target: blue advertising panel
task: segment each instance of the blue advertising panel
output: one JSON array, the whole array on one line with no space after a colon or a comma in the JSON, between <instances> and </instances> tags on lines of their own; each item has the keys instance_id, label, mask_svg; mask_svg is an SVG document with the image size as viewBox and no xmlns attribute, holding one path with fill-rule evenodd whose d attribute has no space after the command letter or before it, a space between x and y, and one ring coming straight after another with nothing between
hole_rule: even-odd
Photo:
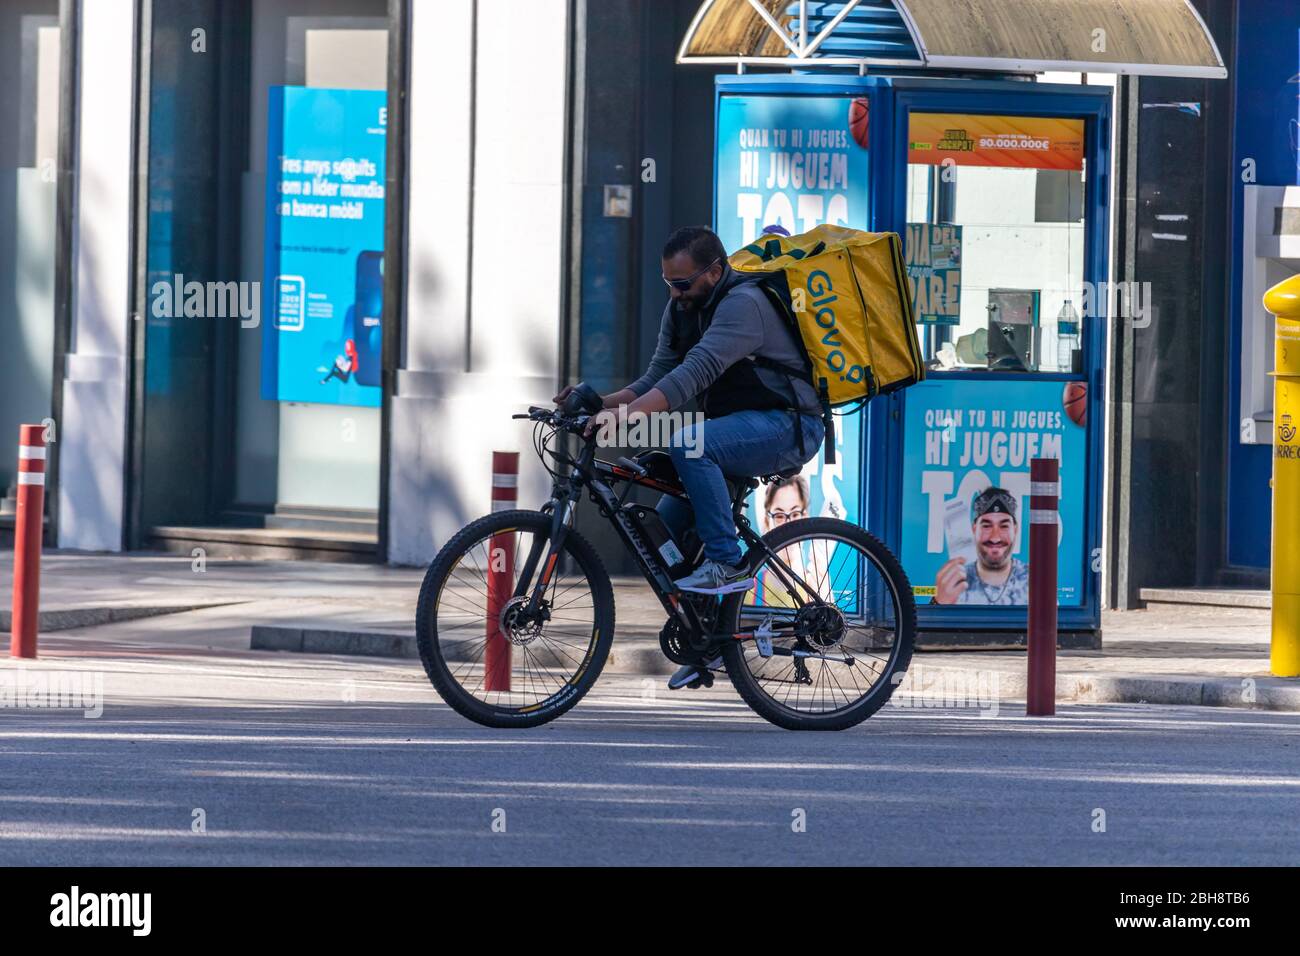
<instances>
[{"instance_id":1,"label":"blue advertising panel","mask_svg":"<svg viewBox=\"0 0 1300 956\"><path fill-rule=\"evenodd\" d=\"M264 399L376 407L380 405L386 115L386 91L272 87L269 94L265 242L261 395Z\"/></svg>"},{"instance_id":2,"label":"blue advertising panel","mask_svg":"<svg viewBox=\"0 0 1300 956\"><path fill-rule=\"evenodd\" d=\"M715 205L716 230L726 248L732 252L752 242L765 226L778 224L794 235L826 223L867 230L869 221L868 192L869 101L867 97L833 96L723 96L719 102Z\"/></svg>"},{"instance_id":3,"label":"blue advertising panel","mask_svg":"<svg viewBox=\"0 0 1300 956\"><path fill-rule=\"evenodd\" d=\"M780 225L793 235L826 223L869 229L868 154L870 107L867 96L726 96L719 100L715 203L715 228L726 249L733 252L750 243L768 225ZM806 507L811 516L833 516L859 523L862 414L836 416L836 465L824 465L820 452L802 470L811 497ZM751 505L751 518L757 527L768 530L769 524L760 494Z\"/></svg>"},{"instance_id":4,"label":"blue advertising panel","mask_svg":"<svg viewBox=\"0 0 1300 956\"><path fill-rule=\"evenodd\" d=\"M909 388L905 411L901 559L919 603L963 605L1023 605L1027 602L1028 520L1031 458L1059 458L1061 484L1058 565L1058 596L1061 606L1082 606L1084 598L1086 497L1087 493L1087 391L1085 383L1053 380L1000 381L994 389L986 380L931 380Z\"/></svg>"}]
</instances>

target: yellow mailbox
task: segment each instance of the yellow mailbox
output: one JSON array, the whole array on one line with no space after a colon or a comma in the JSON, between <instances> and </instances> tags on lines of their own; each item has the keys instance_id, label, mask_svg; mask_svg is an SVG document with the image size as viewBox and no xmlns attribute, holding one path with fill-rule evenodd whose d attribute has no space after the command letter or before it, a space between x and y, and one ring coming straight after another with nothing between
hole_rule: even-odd
<instances>
[{"instance_id":1,"label":"yellow mailbox","mask_svg":"<svg viewBox=\"0 0 1300 956\"><path fill-rule=\"evenodd\" d=\"M1264 296L1264 305L1276 318L1275 403L1272 546L1272 601L1271 672L1277 676L1289 677L1300 676L1300 275L1296 275L1269 290Z\"/></svg>"}]
</instances>

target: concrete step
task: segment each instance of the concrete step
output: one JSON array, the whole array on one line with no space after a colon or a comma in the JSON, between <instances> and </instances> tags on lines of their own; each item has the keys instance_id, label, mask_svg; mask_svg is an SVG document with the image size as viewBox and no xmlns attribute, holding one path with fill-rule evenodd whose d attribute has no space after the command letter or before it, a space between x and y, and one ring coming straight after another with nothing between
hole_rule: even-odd
<instances>
[{"instance_id":1,"label":"concrete step","mask_svg":"<svg viewBox=\"0 0 1300 956\"><path fill-rule=\"evenodd\" d=\"M167 553L192 555L195 548L202 548L208 557L235 558L306 560L355 563L369 563L378 561L377 536L367 533L293 529L182 526L160 526L149 529L146 545Z\"/></svg>"},{"instance_id":2,"label":"concrete step","mask_svg":"<svg viewBox=\"0 0 1300 956\"><path fill-rule=\"evenodd\" d=\"M273 510L253 505L236 506L220 514L218 526L283 530L299 530L332 533L337 532L347 535L360 534L378 537L378 513L376 509L345 508L330 508L279 504Z\"/></svg>"},{"instance_id":3,"label":"concrete step","mask_svg":"<svg viewBox=\"0 0 1300 956\"><path fill-rule=\"evenodd\" d=\"M264 527L268 529L288 529L370 535L377 538L378 528L377 517L363 518L341 517L318 517L277 513L265 516Z\"/></svg>"},{"instance_id":4,"label":"concrete step","mask_svg":"<svg viewBox=\"0 0 1300 956\"><path fill-rule=\"evenodd\" d=\"M1138 597L1148 605L1189 605L1260 609L1267 610L1271 608L1271 593L1266 590L1239 588L1141 588Z\"/></svg>"}]
</instances>

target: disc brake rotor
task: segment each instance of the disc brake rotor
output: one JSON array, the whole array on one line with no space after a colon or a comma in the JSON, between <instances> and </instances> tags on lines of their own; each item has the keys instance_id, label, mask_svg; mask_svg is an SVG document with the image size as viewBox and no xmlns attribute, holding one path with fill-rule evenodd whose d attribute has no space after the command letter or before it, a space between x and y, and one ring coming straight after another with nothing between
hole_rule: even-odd
<instances>
[{"instance_id":1,"label":"disc brake rotor","mask_svg":"<svg viewBox=\"0 0 1300 956\"><path fill-rule=\"evenodd\" d=\"M515 646L526 646L540 637L546 624L550 621L550 609L549 602L542 600L535 615L525 616L524 611L531 598L526 595L510 598L503 608L498 620L499 631Z\"/></svg>"}]
</instances>

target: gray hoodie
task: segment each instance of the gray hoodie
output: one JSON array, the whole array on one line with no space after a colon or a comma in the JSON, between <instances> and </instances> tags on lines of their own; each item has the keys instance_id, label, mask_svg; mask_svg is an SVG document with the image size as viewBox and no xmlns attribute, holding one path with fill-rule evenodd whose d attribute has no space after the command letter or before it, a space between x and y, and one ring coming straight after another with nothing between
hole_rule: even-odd
<instances>
[{"instance_id":1,"label":"gray hoodie","mask_svg":"<svg viewBox=\"0 0 1300 956\"><path fill-rule=\"evenodd\" d=\"M756 355L797 369L803 364L804 354L788 325L764 292L752 283L744 283L723 293L709 326L695 346L682 354L672 348L673 306L671 298L663 313L656 348L646 373L629 386L639 398L656 386L665 394L671 408L676 408L702 393L730 366ZM813 386L803 377L794 377L793 381L800 412L820 416L820 406ZM755 371L765 385L782 395L787 394L786 375L758 366ZM713 303L732 276L731 268L724 265L724 273L708 304Z\"/></svg>"}]
</instances>

